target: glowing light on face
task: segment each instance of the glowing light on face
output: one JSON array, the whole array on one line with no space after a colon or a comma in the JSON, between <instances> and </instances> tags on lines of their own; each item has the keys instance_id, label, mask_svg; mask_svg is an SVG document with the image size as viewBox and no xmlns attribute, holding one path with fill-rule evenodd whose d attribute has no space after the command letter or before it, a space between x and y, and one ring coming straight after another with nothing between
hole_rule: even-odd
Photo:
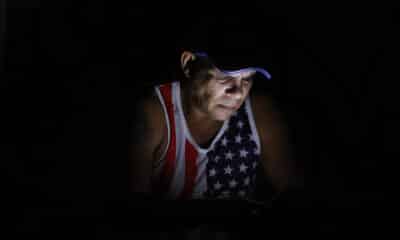
<instances>
[{"instance_id":1,"label":"glowing light on face","mask_svg":"<svg viewBox=\"0 0 400 240\"><path fill-rule=\"evenodd\" d=\"M209 71L211 78L200 84L195 94L201 104L198 105L198 109L205 114L210 117L211 120L223 121L228 119L232 114L240 108L248 95L253 84L253 76L257 73L262 74L267 80L271 79L269 72L262 68L254 67L248 67L233 71L231 71L215 68ZM196 53L195 55L202 57L208 57L207 53Z\"/></svg>"},{"instance_id":2,"label":"glowing light on face","mask_svg":"<svg viewBox=\"0 0 400 240\"><path fill-rule=\"evenodd\" d=\"M207 94L208 97L205 103L206 112L210 115L213 120L223 121L229 118L233 113L239 109L248 95L252 85L252 81L251 77L254 75L255 71L248 70L246 71L237 71L233 72L222 71L218 69L215 69L210 71L212 78L206 85L204 90Z\"/></svg>"}]
</instances>

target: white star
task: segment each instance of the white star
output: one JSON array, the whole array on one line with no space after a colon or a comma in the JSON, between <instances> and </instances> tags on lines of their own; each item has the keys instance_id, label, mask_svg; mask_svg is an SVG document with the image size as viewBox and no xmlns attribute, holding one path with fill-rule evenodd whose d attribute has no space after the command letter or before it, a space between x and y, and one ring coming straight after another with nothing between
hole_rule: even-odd
<instances>
[{"instance_id":1,"label":"white star","mask_svg":"<svg viewBox=\"0 0 400 240\"><path fill-rule=\"evenodd\" d=\"M245 192L242 190L238 192L239 196L243 197L244 195L245 197Z\"/></svg>"},{"instance_id":2,"label":"white star","mask_svg":"<svg viewBox=\"0 0 400 240\"><path fill-rule=\"evenodd\" d=\"M218 182L214 184L214 188L217 190L218 190L223 186L219 183L221 182Z\"/></svg>"},{"instance_id":3,"label":"white star","mask_svg":"<svg viewBox=\"0 0 400 240\"><path fill-rule=\"evenodd\" d=\"M230 181L229 184L230 187L233 188L237 185L237 183L234 179Z\"/></svg>"},{"instance_id":4,"label":"white star","mask_svg":"<svg viewBox=\"0 0 400 240\"><path fill-rule=\"evenodd\" d=\"M210 170L209 175L211 177L215 176L216 174L216 170L214 168Z\"/></svg>"},{"instance_id":5,"label":"white star","mask_svg":"<svg viewBox=\"0 0 400 240\"><path fill-rule=\"evenodd\" d=\"M257 164L257 162L253 162L252 167L255 168L256 168Z\"/></svg>"},{"instance_id":6,"label":"white star","mask_svg":"<svg viewBox=\"0 0 400 240\"><path fill-rule=\"evenodd\" d=\"M240 129L242 128L244 124L243 123L242 121L239 121L237 125Z\"/></svg>"},{"instance_id":7,"label":"white star","mask_svg":"<svg viewBox=\"0 0 400 240\"><path fill-rule=\"evenodd\" d=\"M240 166L240 172L246 172L246 171L248 167L244 164L242 163Z\"/></svg>"},{"instance_id":8,"label":"white star","mask_svg":"<svg viewBox=\"0 0 400 240\"><path fill-rule=\"evenodd\" d=\"M243 150L240 150L240 157L245 157L243 158L247 157L248 153L245 149L241 149Z\"/></svg>"},{"instance_id":9,"label":"white star","mask_svg":"<svg viewBox=\"0 0 400 240\"><path fill-rule=\"evenodd\" d=\"M256 142L255 136L253 134L249 134L249 139L254 142Z\"/></svg>"},{"instance_id":10,"label":"white star","mask_svg":"<svg viewBox=\"0 0 400 240\"><path fill-rule=\"evenodd\" d=\"M227 140L225 136L222 141L222 145L225 146L227 146Z\"/></svg>"},{"instance_id":11,"label":"white star","mask_svg":"<svg viewBox=\"0 0 400 240\"><path fill-rule=\"evenodd\" d=\"M241 137L240 135L237 135L235 138L236 143L241 143L242 138Z\"/></svg>"},{"instance_id":12,"label":"white star","mask_svg":"<svg viewBox=\"0 0 400 240\"><path fill-rule=\"evenodd\" d=\"M228 165L225 169L224 167L225 174L229 174L230 175L231 174L233 169Z\"/></svg>"},{"instance_id":13,"label":"white star","mask_svg":"<svg viewBox=\"0 0 400 240\"><path fill-rule=\"evenodd\" d=\"M218 162L219 158L219 156L216 156L214 159L215 162Z\"/></svg>"},{"instance_id":14,"label":"white star","mask_svg":"<svg viewBox=\"0 0 400 240\"><path fill-rule=\"evenodd\" d=\"M248 177L246 177L244 181L244 185L247 185L245 186L249 185L250 181L250 178Z\"/></svg>"},{"instance_id":15,"label":"white star","mask_svg":"<svg viewBox=\"0 0 400 240\"><path fill-rule=\"evenodd\" d=\"M229 151L229 152L224 155L226 155L226 159L232 160L233 156L233 153Z\"/></svg>"},{"instance_id":16,"label":"white star","mask_svg":"<svg viewBox=\"0 0 400 240\"><path fill-rule=\"evenodd\" d=\"M260 152L258 148L255 148L254 151L255 156L256 155L260 155Z\"/></svg>"}]
</instances>

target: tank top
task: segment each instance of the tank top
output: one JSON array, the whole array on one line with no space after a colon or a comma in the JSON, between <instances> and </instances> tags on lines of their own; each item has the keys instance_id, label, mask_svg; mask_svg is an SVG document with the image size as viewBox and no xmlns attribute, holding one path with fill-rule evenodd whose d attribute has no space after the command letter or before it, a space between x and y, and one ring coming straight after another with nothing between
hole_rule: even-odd
<instances>
[{"instance_id":1,"label":"tank top","mask_svg":"<svg viewBox=\"0 0 400 240\"><path fill-rule=\"evenodd\" d=\"M167 199L191 199L240 198L250 198L254 191L255 184L256 170L260 157L260 141L256 128L249 97L247 97L241 107L228 119L224 121L208 148L201 148L194 140L188 128L182 107L180 82L172 82L155 86L155 90L164 111L168 133L167 146L159 159L156 160L153 166L153 183L157 192Z\"/></svg>"}]
</instances>

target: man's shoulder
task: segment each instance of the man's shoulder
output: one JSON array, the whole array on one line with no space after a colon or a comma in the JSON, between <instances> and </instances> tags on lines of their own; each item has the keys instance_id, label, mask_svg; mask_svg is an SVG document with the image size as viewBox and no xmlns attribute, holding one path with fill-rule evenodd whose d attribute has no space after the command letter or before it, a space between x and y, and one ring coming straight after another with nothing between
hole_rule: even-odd
<instances>
[{"instance_id":1,"label":"man's shoulder","mask_svg":"<svg viewBox=\"0 0 400 240\"><path fill-rule=\"evenodd\" d=\"M259 93L260 92L254 92L249 96L251 101L251 104L253 111L257 112L262 111L260 112L277 111L277 105L275 100L271 95Z\"/></svg>"},{"instance_id":2,"label":"man's shoulder","mask_svg":"<svg viewBox=\"0 0 400 240\"><path fill-rule=\"evenodd\" d=\"M146 92L139 100L139 105L142 110L146 115L146 116L151 118L152 119L159 119L162 117L163 111L161 103L156 93L153 88L153 91L146 91Z\"/></svg>"},{"instance_id":3,"label":"man's shoulder","mask_svg":"<svg viewBox=\"0 0 400 240\"><path fill-rule=\"evenodd\" d=\"M163 108L159 99L153 88L153 91L143 90L140 95L136 100L135 107L135 111L134 124L137 128L137 133L143 138L155 144L151 145L157 146L161 140L161 137L163 137L163 134L159 134L165 132L166 127Z\"/></svg>"},{"instance_id":4,"label":"man's shoulder","mask_svg":"<svg viewBox=\"0 0 400 240\"><path fill-rule=\"evenodd\" d=\"M147 117L147 121L151 121L150 123L160 127L164 126L166 121L165 116L163 104L162 102L166 100L161 99L156 90L157 89L161 90L162 86L172 86L173 82L169 82L165 83L161 83L153 85L150 85L140 91L140 95L137 99L136 105L138 106L141 112L145 114L145 117Z\"/></svg>"},{"instance_id":5,"label":"man's shoulder","mask_svg":"<svg viewBox=\"0 0 400 240\"><path fill-rule=\"evenodd\" d=\"M285 120L284 114L278 105L277 100L273 96L266 94L261 94L257 93L250 96L251 100L251 105L256 125L261 128L270 129L271 127L275 127L282 124Z\"/></svg>"}]
</instances>

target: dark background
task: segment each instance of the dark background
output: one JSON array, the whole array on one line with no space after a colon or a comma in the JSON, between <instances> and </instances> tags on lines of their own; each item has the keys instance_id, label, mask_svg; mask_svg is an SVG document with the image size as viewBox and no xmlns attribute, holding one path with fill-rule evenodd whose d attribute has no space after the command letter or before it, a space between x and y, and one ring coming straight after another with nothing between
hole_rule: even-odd
<instances>
[{"instance_id":1,"label":"dark background","mask_svg":"<svg viewBox=\"0 0 400 240\"><path fill-rule=\"evenodd\" d=\"M66 229L71 233L82 231L89 234L127 234L131 231L123 226L122 219L135 219L135 213L129 210L127 155L130 121L134 120L133 104L145 87L157 82L167 81L169 68L177 61L173 49L180 32L190 26L190 19L200 15L204 17L232 12L244 17L256 7L265 20L265 28L275 41L271 53L277 60L268 64L273 77L271 94L275 96L288 121L297 156L305 166L307 187L304 196L307 206L313 208L366 208L386 206L388 192L394 182L393 167L396 161L394 140L399 129L395 123L397 70L399 49L399 9L386 6L284 6L261 5L217 9L194 5L186 8L140 7L128 3L120 4L103 1L72 2L68 1L2 1L1 20L1 54L2 143L3 195L7 201L5 209L9 212L10 229L22 233L59 233ZM334 231L346 228L352 220L343 221L343 215L340 220L311 221L314 227L309 231ZM270 213L265 213L265 221L273 223ZM299 221L295 225L301 229L306 223ZM354 225L361 227L365 222Z\"/></svg>"}]
</instances>

